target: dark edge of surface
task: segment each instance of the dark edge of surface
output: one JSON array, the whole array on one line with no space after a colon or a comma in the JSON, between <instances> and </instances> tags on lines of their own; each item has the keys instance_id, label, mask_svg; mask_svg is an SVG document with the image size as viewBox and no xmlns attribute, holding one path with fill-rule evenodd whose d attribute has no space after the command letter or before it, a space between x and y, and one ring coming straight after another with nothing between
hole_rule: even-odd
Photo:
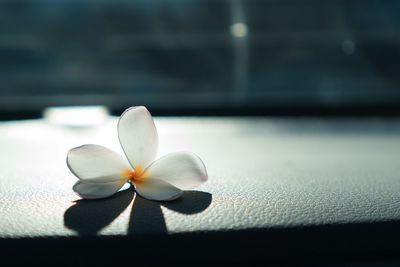
<instances>
[{"instance_id":1,"label":"dark edge of surface","mask_svg":"<svg viewBox=\"0 0 400 267\"><path fill-rule=\"evenodd\" d=\"M13 264L31 264L35 263L56 266L63 265L80 266L93 264L98 265L111 265L130 263L137 266L141 264L150 265L171 264L175 265L212 264L245 264L262 262L271 265L289 266L298 265L312 265L366 263L372 263L393 262L400 263L400 229L398 221L342 224L288 228L256 229L244 230L185 233L164 235L142 236L83 236L61 237L23 238L6 238L0 239L0 255L2 263Z\"/></svg>"},{"instance_id":2,"label":"dark edge of surface","mask_svg":"<svg viewBox=\"0 0 400 267\"><path fill-rule=\"evenodd\" d=\"M386 106L350 106L330 107L308 106L310 107L299 106L295 106L279 108L275 107L266 108L254 107L241 107L228 109L226 108L204 108L200 109L194 108L170 108L166 109L153 107L149 107L153 116L159 116L282 116L319 117L396 117L396 118L400 117L400 106L388 105ZM41 118L43 114L42 109L26 111L0 111L0 121L13 120L32 119ZM119 116L129 106L116 109L114 108L110 110L111 115Z\"/></svg>"}]
</instances>

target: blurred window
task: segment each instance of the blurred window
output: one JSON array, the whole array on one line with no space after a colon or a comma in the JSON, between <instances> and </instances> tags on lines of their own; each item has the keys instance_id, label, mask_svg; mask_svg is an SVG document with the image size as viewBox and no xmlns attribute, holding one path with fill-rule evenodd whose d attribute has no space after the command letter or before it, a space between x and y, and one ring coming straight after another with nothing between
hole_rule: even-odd
<instances>
[{"instance_id":1,"label":"blurred window","mask_svg":"<svg viewBox=\"0 0 400 267\"><path fill-rule=\"evenodd\" d=\"M56 105L103 104L113 108L142 104L157 108L227 108L305 106L377 105L391 105L400 103L400 34L400 1L350 0L335 1L303 0L143 0L137 1L115 0L0 0L0 110L33 110Z\"/></svg>"}]
</instances>

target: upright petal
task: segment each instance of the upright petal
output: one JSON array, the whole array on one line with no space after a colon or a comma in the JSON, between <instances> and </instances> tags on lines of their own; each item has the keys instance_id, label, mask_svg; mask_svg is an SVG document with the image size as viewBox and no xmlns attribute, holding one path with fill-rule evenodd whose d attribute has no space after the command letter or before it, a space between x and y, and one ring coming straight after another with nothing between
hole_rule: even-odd
<instances>
[{"instance_id":1,"label":"upright petal","mask_svg":"<svg viewBox=\"0 0 400 267\"><path fill-rule=\"evenodd\" d=\"M145 172L145 176L147 177L159 179L165 181L182 190L187 190L192 189L197 186L198 186L208 180L207 172L205 166L200 158L196 155L192 153L180 152L176 152L167 155L159 159L151 164Z\"/></svg>"},{"instance_id":2,"label":"upright petal","mask_svg":"<svg viewBox=\"0 0 400 267\"><path fill-rule=\"evenodd\" d=\"M141 196L147 199L161 201L166 201L173 200L181 196L184 192L172 185L167 182L158 179L150 178L146 178L138 181L133 184L135 184L136 192Z\"/></svg>"},{"instance_id":3,"label":"upright petal","mask_svg":"<svg viewBox=\"0 0 400 267\"><path fill-rule=\"evenodd\" d=\"M132 107L124 111L119 120L118 125L118 130L119 140L129 162L136 171L143 170L154 160L157 154L158 146L158 135L152 116L146 108L142 106Z\"/></svg>"},{"instance_id":4,"label":"upright petal","mask_svg":"<svg viewBox=\"0 0 400 267\"><path fill-rule=\"evenodd\" d=\"M93 183L99 183L120 181L124 177L124 173L127 169L131 169L131 167L125 158L121 155L109 149L102 146L89 144L90 145L83 145L72 149L68 152L67 159L67 165L73 174L78 177L81 181Z\"/></svg>"},{"instance_id":5,"label":"upright petal","mask_svg":"<svg viewBox=\"0 0 400 267\"><path fill-rule=\"evenodd\" d=\"M124 184L124 180L120 181L116 181L107 183L90 183L79 181L73 186L73 191L83 198L88 199L95 199L108 197L114 194L120 189L121 189Z\"/></svg>"}]
</instances>

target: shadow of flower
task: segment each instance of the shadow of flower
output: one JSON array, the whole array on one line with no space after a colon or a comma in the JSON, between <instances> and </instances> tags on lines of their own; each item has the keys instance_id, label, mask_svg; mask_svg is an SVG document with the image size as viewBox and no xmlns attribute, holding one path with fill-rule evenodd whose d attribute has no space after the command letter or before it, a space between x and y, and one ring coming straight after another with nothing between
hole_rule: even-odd
<instances>
[{"instance_id":1,"label":"shadow of flower","mask_svg":"<svg viewBox=\"0 0 400 267\"><path fill-rule=\"evenodd\" d=\"M132 208L130 222L129 220L128 235L164 235L168 233L165 222L164 217L162 213L161 206L163 206L180 213L189 215L204 211L210 204L213 196L209 193L198 191L185 191L181 197L173 201L161 202L151 201L143 198L138 195L136 195L134 204Z\"/></svg>"},{"instance_id":2,"label":"shadow of flower","mask_svg":"<svg viewBox=\"0 0 400 267\"><path fill-rule=\"evenodd\" d=\"M212 196L210 193L198 191L184 191L184 194L179 198L173 201L167 202L160 202L161 205L167 207L167 208L183 214L195 214L203 211L210 205L212 200Z\"/></svg>"},{"instance_id":3,"label":"shadow of flower","mask_svg":"<svg viewBox=\"0 0 400 267\"><path fill-rule=\"evenodd\" d=\"M79 200L64 213L64 225L69 228L76 231L80 235L95 235L102 229L108 225L120 215L134 199L134 203L132 207L127 233L129 235L139 236L150 235L165 235L168 233L161 207L162 206L177 212L188 215L198 213L204 211L211 203L213 196L209 193L198 191L185 191L183 195L178 199L168 202L163 202L151 201L143 198L136 194L132 187L128 189L120 192L109 198L96 200Z\"/></svg>"},{"instance_id":4,"label":"shadow of flower","mask_svg":"<svg viewBox=\"0 0 400 267\"><path fill-rule=\"evenodd\" d=\"M124 211L131 202L135 194L133 190L129 188L129 189L118 192L111 197L103 199L93 200L82 199L77 201L74 205L67 209L64 215L64 225L69 228L76 231L81 235L95 235L103 228L108 225Z\"/></svg>"}]
</instances>

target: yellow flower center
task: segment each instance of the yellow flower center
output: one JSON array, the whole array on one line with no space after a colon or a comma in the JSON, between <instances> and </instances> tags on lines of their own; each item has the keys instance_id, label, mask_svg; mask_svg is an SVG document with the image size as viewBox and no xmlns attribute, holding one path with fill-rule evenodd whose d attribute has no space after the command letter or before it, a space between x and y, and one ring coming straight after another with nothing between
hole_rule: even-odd
<instances>
[{"instance_id":1,"label":"yellow flower center","mask_svg":"<svg viewBox=\"0 0 400 267\"><path fill-rule=\"evenodd\" d=\"M127 169L122 172L122 175L125 179L137 184L138 183L142 181L140 180L146 177L146 172L143 172L143 168L139 165L135 165L134 167L134 171L133 169Z\"/></svg>"}]
</instances>

